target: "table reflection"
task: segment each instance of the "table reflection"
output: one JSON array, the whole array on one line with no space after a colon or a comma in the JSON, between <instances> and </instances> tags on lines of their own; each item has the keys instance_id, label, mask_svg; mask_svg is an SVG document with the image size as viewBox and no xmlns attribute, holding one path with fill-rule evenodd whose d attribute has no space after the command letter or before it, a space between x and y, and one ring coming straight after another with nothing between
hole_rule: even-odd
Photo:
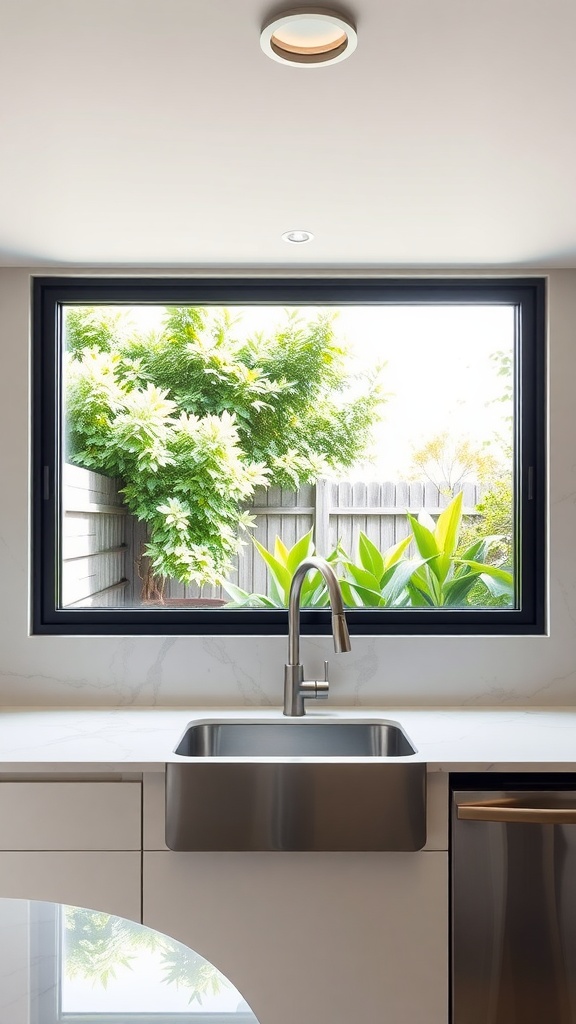
<instances>
[{"instance_id":1,"label":"table reflection","mask_svg":"<svg viewBox=\"0 0 576 1024\"><path fill-rule=\"evenodd\" d=\"M194 951L169 937L132 921L88 909L32 901L0 899L0 1024L171 1024L259 1024L242 995L217 968Z\"/></svg>"}]
</instances>

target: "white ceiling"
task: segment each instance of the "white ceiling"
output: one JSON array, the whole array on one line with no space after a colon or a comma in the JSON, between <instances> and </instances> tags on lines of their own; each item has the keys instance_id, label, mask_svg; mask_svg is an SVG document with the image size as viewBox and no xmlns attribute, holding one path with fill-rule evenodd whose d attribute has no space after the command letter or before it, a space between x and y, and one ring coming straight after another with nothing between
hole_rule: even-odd
<instances>
[{"instance_id":1,"label":"white ceiling","mask_svg":"<svg viewBox=\"0 0 576 1024\"><path fill-rule=\"evenodd\" d=\"M259 46L259 27L276 6L251 0L0 0L0 261L6 264L341 267L576 266L576 1L572 0L362 0L346 7L358 25L358 48L351 58L330 68L288 68L265 57ZM290 246L279 237L290 228L307 228L317 236L308 246Z\"/></svg>"}]
</instances>

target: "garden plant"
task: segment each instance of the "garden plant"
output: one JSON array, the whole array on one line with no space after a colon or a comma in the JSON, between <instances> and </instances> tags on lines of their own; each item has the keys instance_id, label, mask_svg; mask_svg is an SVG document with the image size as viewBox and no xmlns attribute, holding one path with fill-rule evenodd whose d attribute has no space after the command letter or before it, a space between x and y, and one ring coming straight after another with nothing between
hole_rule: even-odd
<instances>
[{"instance_id":1,"label":"garden plant","mask_svg":"<svg viewBox=\"0 0 576 1024\"><path fill-rule=\"evenodd\" d=\"M489 605L496 601L510 605L514 598L514 578L510 568L490 562L490 551L499 549L502 539L499 535L478 536L471 545L462 550L457 547L463 518L462 495L460 491L439 515L436 522L424 511L417 517L407 514L411 534L383 553L361 530L356 558L352 559L339 542L328 557L338 576L345 603L350 607L460 607ZM268 567L270 584L269 595L250 594L228 582L223 585L236 607L286 607L293 574L303 558L315 553L311 529L289 551L277 536L274 551L270 552L254 539L254 545ZM328 595L320 573L311 573L304 580L301 605L320 607L328 605ZM412 544L415 550L410 558L407 553Z\"/></svg>"}]
</instances>

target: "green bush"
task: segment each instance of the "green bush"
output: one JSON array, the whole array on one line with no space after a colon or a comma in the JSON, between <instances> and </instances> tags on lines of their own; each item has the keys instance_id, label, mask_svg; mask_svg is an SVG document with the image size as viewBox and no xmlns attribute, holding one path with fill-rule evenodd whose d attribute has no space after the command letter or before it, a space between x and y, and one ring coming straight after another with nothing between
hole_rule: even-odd
<instances>
[{"instance_id":1,"label":"green bush","mask_svg":"<svg viewBox=\"0 0 576 1024\"><path fill-rule=\"evenodd\" d=\"M359 536L356 562L344 553L341 562L345 574L340 581L344 600L350 607L384 607L401 606L407 603L406 587L413 574L425 563L423 559L407 559L402 556L412 541L408 536L382 554L362 530Z\"/></svg>"},{"instance_id":2,"label":"green bush","mask_svg":"<svg viewBox=\"0 0 576 1024\"><path fill-rule=\"evenodd\" d=\"M502 540L499 536L478 537L462 554L456 554L462 518L462 492L460 492L439 515L437 523L423 511L417 518L407 515L412 534L382 553L369 539L364 532L360 532L356 561L350 557L339 542L329 558L339 578L344 601L350 607L481 607L497 602L509 607L514 599L514 582L512 572L488 562L489 551ZM270 585L268 595L250 594L227 582L223 585L237 607L287 607L293 575L301 561L314 553L312 529L289 550L277 536L273 553L254 540L255 547L268 566ZM328 603L328 593L319 572L306 576L301 593L301 605L324 608ZM409 558L404 555L412 542L415 546L417 554Z\"/></svg>"},{"instance_id":3,"label":"green bush","mask_svg":"<svg viewBox=\"0 0 576 1024\"><path fill-rule=\"evenodd\" d=\"M463 492L459 492L439 516L437 522L425 513L421 513L417 518L407 515L418 552L426 561L413 575L406 586L412 607L464 607L468 605L481 606L494 599L502 599L508 604L512 603L514 596L514 582L512 574L507 570L488 563L487 558L491 547L501 541L498 536L484 536L477 538L462 554L457 554L462 518Z\"/></svg>"},{"instance_id":4,"label":"green bush","mask_svg":"<svg viewBox=\"0 0 576 1024\"><path fill-rule=\"evenodd\" d=\"M494 538L486 559L493 565L513 571L514 564L513 505L512 479L503 479L494 483L476 506L476 511L480 513L480 517L474 517L464 524L461 536L462 548L469 547L484 536L490 536ZM469 600L472 605L482 603L486 606L497 607L505 607L511 604L507 596L498 594L490 595L482 594L480 586L476 586L471 592Z\"/></svg>"},{"instance_id":5,"label":"green bush","mask_svg":"<svg viewBox=\"0 0 576 1024\"><path fill-rule=\"evenodd\" d=\"M276 536L273 551L269 551L253 538L256 549L265 562L269 573L269 595L249 593L225 580L223 587L232 599L228 607L288 608L290 589L295 571L304 559L316 555L312 529L288 549L280 538ZM307 574L302 584L299 603L301 607L325 607L330 603L325 580L319 571L312 571ZM341 551L337 548L325 559L335 567Z\"/></svg>"}]
</instances>

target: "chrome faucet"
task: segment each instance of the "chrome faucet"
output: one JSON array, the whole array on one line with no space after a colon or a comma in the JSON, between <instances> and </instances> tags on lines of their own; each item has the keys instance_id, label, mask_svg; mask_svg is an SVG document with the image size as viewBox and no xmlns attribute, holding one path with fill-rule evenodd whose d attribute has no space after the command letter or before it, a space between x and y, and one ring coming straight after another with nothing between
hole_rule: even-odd
<instances>
[{"instance_id":1,"label":"chrome faucet","mask_svg":"<svg viewBox=\"0 0 576 1024\"><path fill-rule=\"evenodd\" d=\"M303 581L308 571L315 570L321 573L327 584L332 614L332 630L336 654L351 651L350 639L344 611L341 589L337 578L330 564L324 558L310 557L303 560L294 573L290 589L288 611L288 662L285 666L284 681L284 715L301 717L305 715L304 699L327 699L329 689L328 662L325 661L324 680L304 680L304 669L299 660L300 628L300 598Z\"/></svg>"}]
</instances>

